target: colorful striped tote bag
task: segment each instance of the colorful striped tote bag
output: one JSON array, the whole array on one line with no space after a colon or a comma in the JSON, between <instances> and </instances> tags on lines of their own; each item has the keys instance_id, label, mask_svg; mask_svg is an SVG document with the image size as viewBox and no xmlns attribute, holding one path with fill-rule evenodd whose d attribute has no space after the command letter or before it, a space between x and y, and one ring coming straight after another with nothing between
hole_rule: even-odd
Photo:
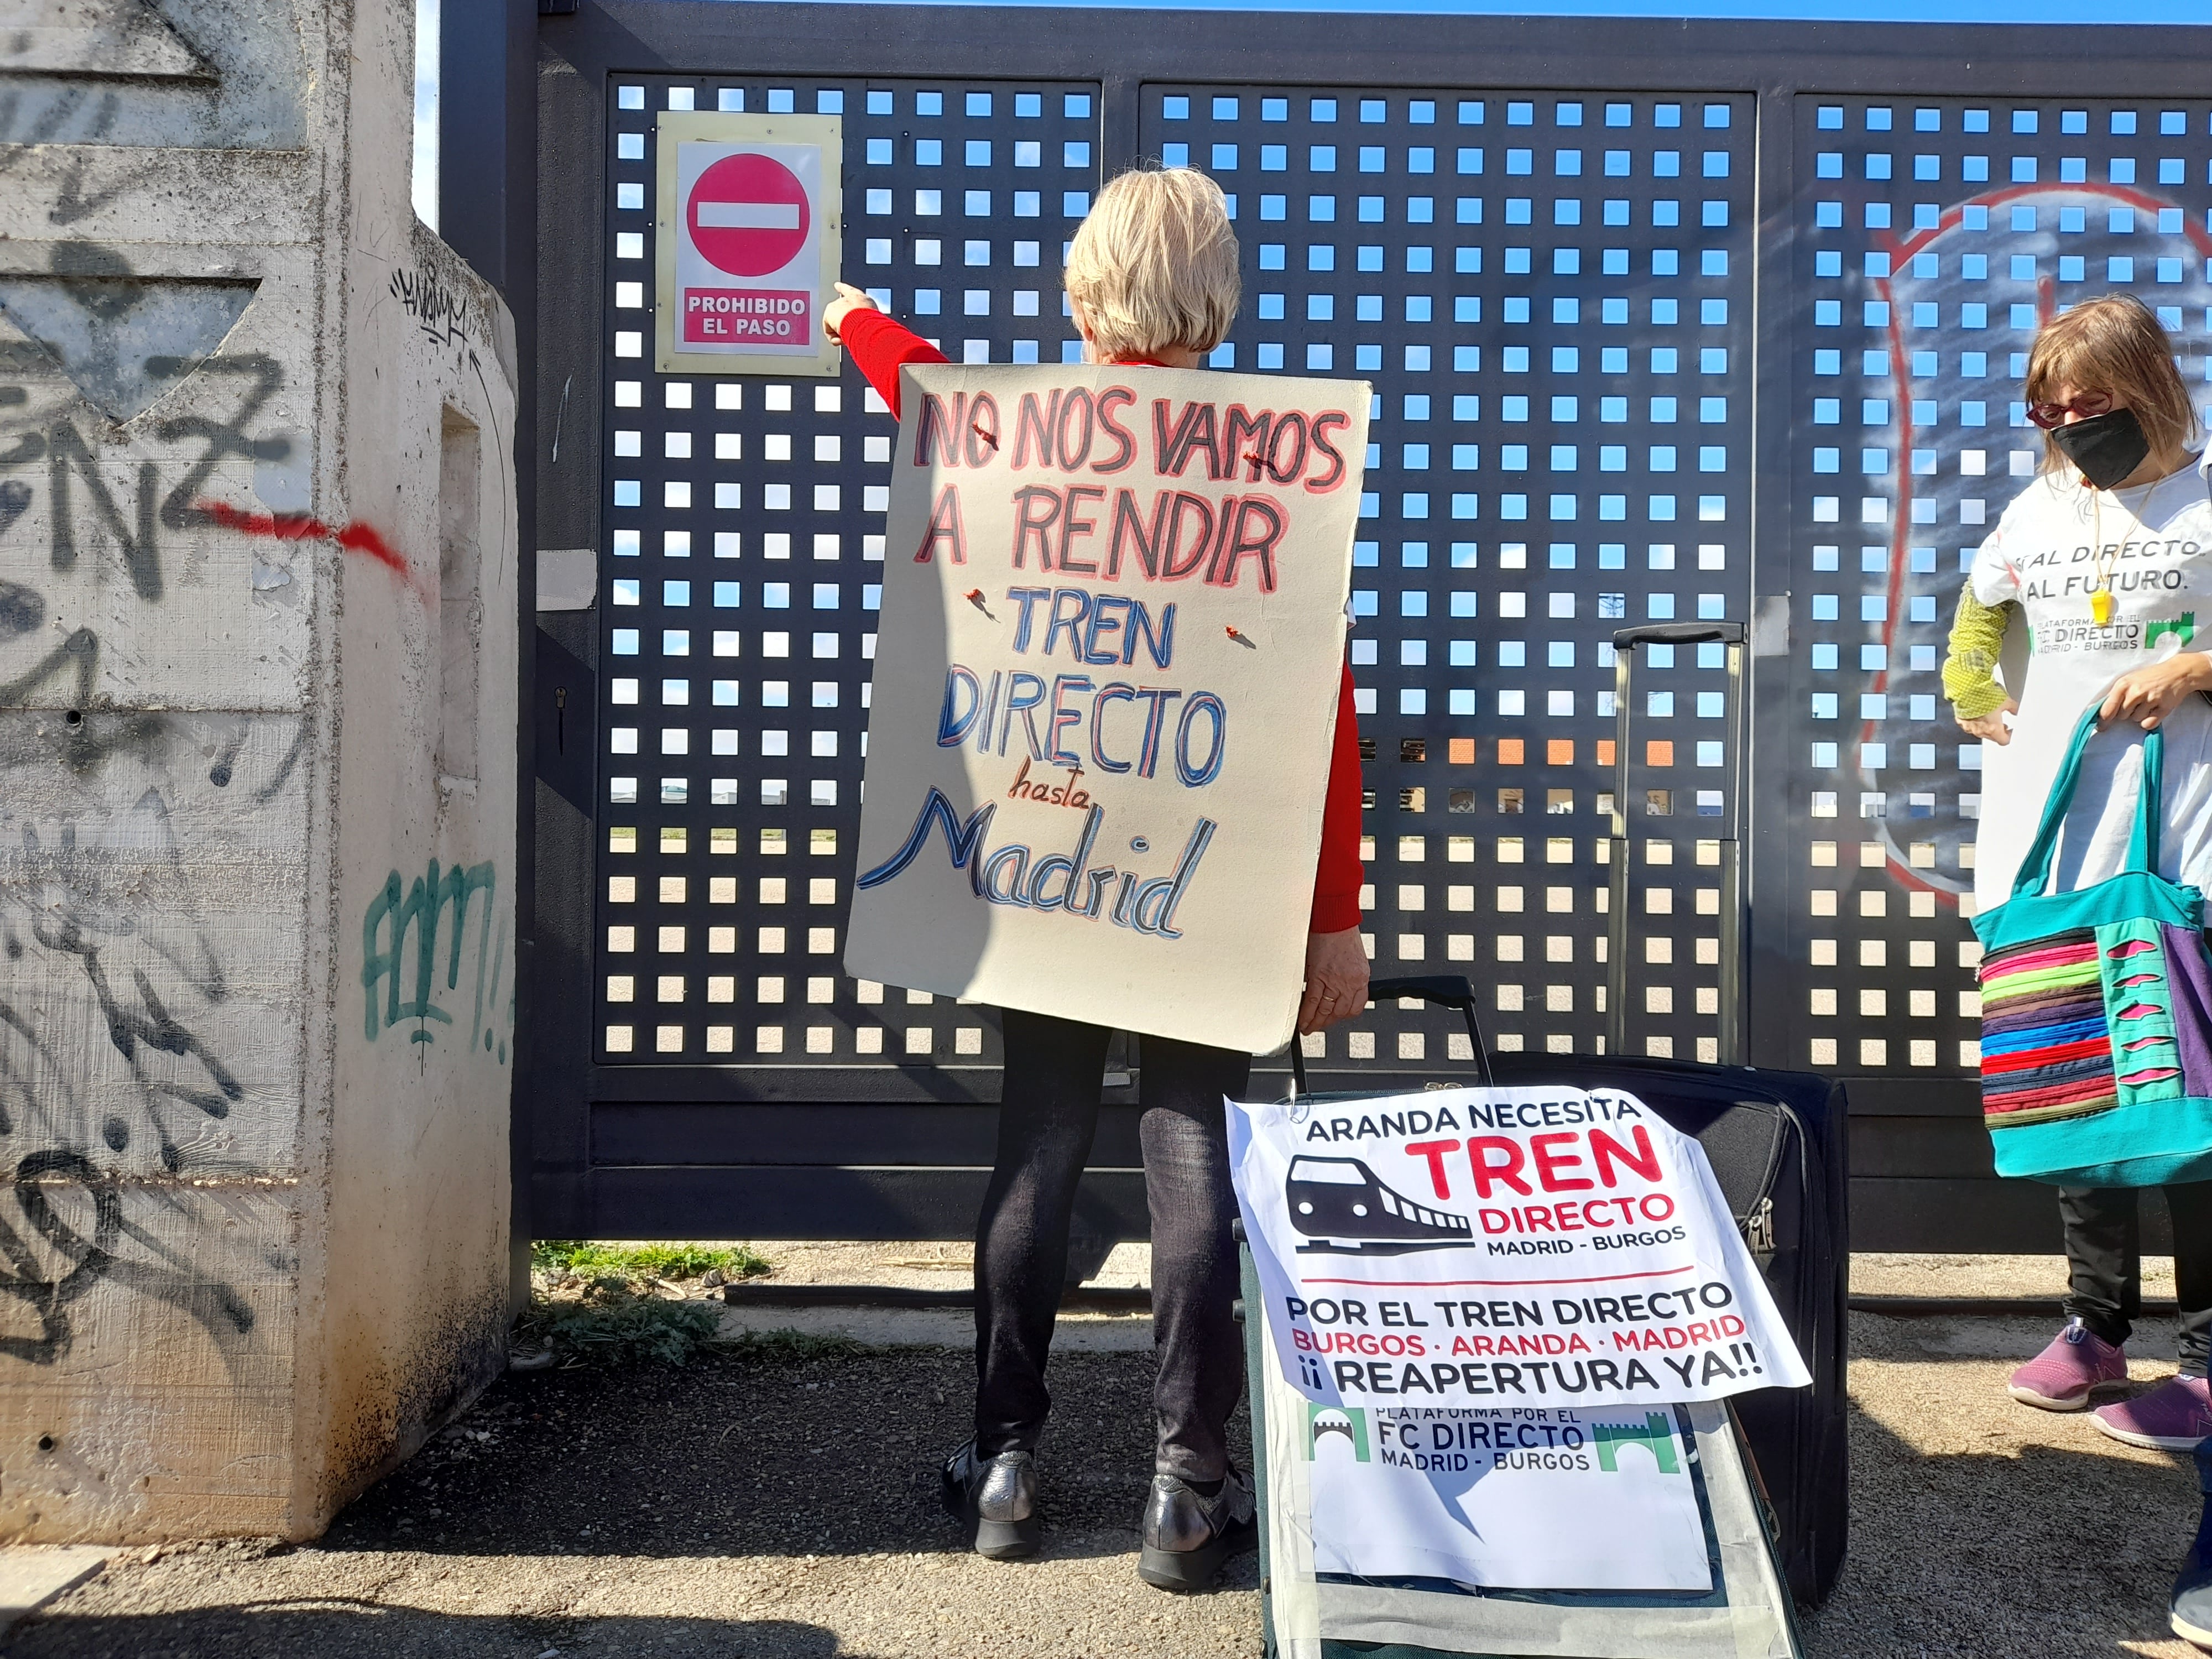
<instances>
[{"instance_id":1,"label":"colorful striped tote bag","mask_svg":"<svg viewBox=\"0 0 2212 1659\"><path fill-rule=\"evenodd\" d=\"M2212 1179L2212 963L2203 931L2203 894L2157 875L2164 732L2144 737L2138 810L2123 872L2075 892L2046 893L2054 853L2098 714L2093 705L2080 721L2008 900L1973 921L1982 944L1982 1096L1998 1173L2072 1186L2131 1187Z\"/></svg>"}]
</instances>

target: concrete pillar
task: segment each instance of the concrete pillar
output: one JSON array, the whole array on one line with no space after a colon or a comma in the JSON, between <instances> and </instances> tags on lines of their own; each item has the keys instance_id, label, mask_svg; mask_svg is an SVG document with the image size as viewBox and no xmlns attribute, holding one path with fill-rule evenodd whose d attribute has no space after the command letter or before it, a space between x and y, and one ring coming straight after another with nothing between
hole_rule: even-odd
<instances>
[{"instance_id":1,"label":"concrete pillar","mask_svg":"<svg viewBox=\"0 0 2212 1659\"><path fill-rule=\"evenodd\" d=\"M24 0L0 51L0 1539L129 1540L246 1533L306 1537L483 1386L503 1363L508 1273L510 1079L514 1065L516 579L514 327L496 295L414 218L410 206L411 0Z\"/></svg>"}]
</instances>

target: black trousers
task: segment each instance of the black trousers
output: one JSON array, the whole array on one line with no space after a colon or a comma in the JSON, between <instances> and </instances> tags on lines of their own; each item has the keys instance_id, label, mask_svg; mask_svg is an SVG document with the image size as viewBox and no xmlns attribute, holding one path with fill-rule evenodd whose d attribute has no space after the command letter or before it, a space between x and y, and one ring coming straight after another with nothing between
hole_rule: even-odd
<instances>
[{"instance_id":1,"label":"black trousers","mask_svg":"<svg viewBox=\"0 0 2212 1659\"><path fill-rule=\"evenodd\" d=\"M2102 1340L2117 1344L2126 1340L2141 1309L2139 1188L2060 1188L2059 1197L2071 1282L2064 1309ZM2207 1374L2208 1347L2212 1347L2212 1182L2167 1186L2164 1188L2174 1235L2180 1371L2200 1377Z\"/></svg>"},{"instance_id":2,"label":"black trousers","mask_svg":"<svg viewBox=\"0 0 2212 1659\"><path fill-rule=\"evenodd\" d=\"M1109 1030L1010 1009L1003 1013L1005 1070L994 1169L979 1218L976 1254L977 1389L975 1430L981 1455L1035 1447L1051 1405L1044 1375L1064 1279L1073 1198L1094 1138ZM1139 1069L1140 1137L1151 1220L1155 1341L1158 1367L1154 1395L1158 1472L1202 1482L1220 1479L1228 1469L1226 1426L1243 1389L1243 1350L1231 1309L1238 1291L1238 1259L1229 1226L1236 1212L1227 1153L1224 1096L1241 1096L1249 1085L1249 1054L1146 1036Z\"/></svg>"}]
</instances>

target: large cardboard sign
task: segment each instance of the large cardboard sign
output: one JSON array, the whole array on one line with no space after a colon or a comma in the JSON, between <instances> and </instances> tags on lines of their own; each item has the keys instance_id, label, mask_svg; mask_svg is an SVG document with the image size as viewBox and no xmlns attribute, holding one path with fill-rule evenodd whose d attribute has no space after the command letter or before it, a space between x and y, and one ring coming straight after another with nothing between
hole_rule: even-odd
<instances>
[{"instance_id":1,"label":"large cardboard sign","mask_svg":"<svg viewBox=\"0 0 2212 1659\"><path fill-rule=\"evenodd\" d=\"M1291 1034L1299 989L1341 666L1370 398L1365 384L1126 367L994 368L935 365L905 371L846 969L860 978L1257 1053L1279 1048Z\"/></svg>"},{"instance_id":2,"label":"large cardboard sign","mask_svg":"<svg viewBox=\"0 0 2212 1659\"><path fill-rule=\"evenodd\" d=\"M842 122L838 117L662 112L658 124L657 366L663 374L834 375L840 370L838 348L822 333L819 311L840 260Z\"/></svg>"},{"instance_id":3,"label":"large cardboard sign","mask_svg":"<svg viewBox=\"0 0 2212 1659\"><path fill-rule=\"evenodd\" d=\"M1649 1407L1810 1381L1697 1144L1626 1092L1526 1088L1446 1091L1348 1102L1231 1106L1228 1133L1237 1188L1285 1381L1326 1406L1474 1407Z\"/></svg>"}]
</instances>

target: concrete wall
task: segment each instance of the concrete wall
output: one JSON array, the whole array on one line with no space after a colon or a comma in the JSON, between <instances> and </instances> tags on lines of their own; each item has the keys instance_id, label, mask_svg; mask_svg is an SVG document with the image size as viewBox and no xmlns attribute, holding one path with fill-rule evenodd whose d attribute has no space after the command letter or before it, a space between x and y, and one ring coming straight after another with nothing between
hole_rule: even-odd
<instances>
[{"instance_id":1,"label":"concrete wall","mask_svg":"<svg viewBox=\"0 0 2212 1659\"><path fill-rule=\"evenodd\" d=\"M512 331L498 299L413 219L409 200L412 4L404 0L26 0L34 22L0 40L0 1539L137 1540L234 1532L305 1536L495 1372L503 1358L514 991L514 582Z\"/></svg>"}]
</instances>

